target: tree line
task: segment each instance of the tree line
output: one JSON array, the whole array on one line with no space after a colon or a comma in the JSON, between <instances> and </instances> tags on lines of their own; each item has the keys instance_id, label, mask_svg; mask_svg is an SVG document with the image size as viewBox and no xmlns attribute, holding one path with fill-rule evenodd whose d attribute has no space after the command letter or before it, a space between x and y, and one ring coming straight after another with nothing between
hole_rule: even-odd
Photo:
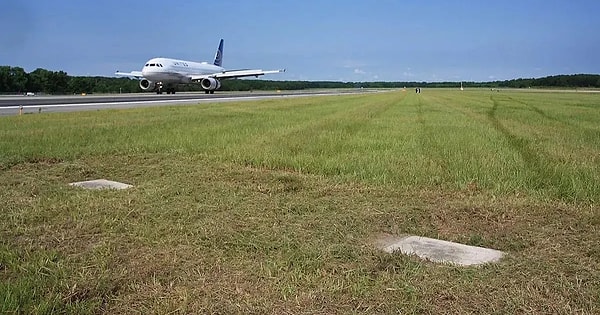
<instances>
[{"instance_id":1,"label":"tree line","mask_svg":"<svg viewBox=\"0 0 600 315\"><path fill-rule=\"evenodd\" d=\"M116 78L96 76L95 77L81 76L69 76L65 71L52 71L40 68L28 73L23 68L6 66L0 66L0 94L15 93L23 94L21 93L31 92L49 94L69 94L92 93L127 93L139 91L138 82L127 78Z\"/></svg>"},{"instance_id":2,"label":"tree line","mask_svg":"<svg viewBox=\"0 0 600 315\"><path fill-rule=\"evenodd\" d=\"M141 92L137 80L128 78L121 78L94 76L69 76L65 71L52 71L40 68L28 73L22 67L0 66L0 94L23 94L27 92L50 94L113 93L128 93ZM415 87L459 87L461 82L347 82L325 81L283 81L234 79L224 81L221 90L228 91L278 90L322 89L343 88L392 88ZM559 75L540 78L518 79L487 82L463 82L463 87L514 88L545 87L588 88L600 88L600 75L590 74L575 74L573 75ZM179 91L198 91L202 90L198 83L179 86Z\"/></svg>"}]
</instances>

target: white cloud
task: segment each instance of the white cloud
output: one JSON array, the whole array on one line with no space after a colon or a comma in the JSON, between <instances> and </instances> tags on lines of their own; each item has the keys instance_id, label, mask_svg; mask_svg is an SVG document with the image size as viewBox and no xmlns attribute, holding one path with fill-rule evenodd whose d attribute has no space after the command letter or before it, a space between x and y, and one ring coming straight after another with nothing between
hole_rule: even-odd
<instances>
[{"instance_id":1,"label":"white cloud","mask_svg":"<svg viewBox=\"0 0 600 315\"><path fill-rule=\"evenodd\" d=\"M355 74L366 74L366 72L358 68L355 68L354 71Z\"/></svg>"},{"instance_id":2,"label":"white cloud","mask_svg":"<svg viewBox=\"0 0 600 315\"><path fill-rule=\"evenodd\" d=\"M362 61L358 60L344 60L342 61L341 62L341 66L344 68L358 68L366 66L366 63Z\"/></svg>"}]
</instances>

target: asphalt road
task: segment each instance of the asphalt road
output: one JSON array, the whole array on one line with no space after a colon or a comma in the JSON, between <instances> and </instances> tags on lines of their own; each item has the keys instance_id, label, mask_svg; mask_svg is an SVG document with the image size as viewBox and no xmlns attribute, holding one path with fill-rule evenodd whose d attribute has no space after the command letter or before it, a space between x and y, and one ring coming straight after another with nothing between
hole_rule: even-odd
<instances>
[{"instance_id":1,"label":"asphalt road","mask_svg":"<svg viewBox=\"0 0 600 315\"><path fill-rule=\"evenodd\" d=\"M212 102L223 102L253 100L276 98L343 94L368 92L361 90L333 90L329 91L255 92L223 92L214 94L194 93L180 93L173 95L164 94L160 95L154 94L127 94L72 96L0 96L0 115L10 115L36 113L81 111L86 110L117 109L150 106L157 106L183 104L192 104Z\"/></svg>"}]
</instances>

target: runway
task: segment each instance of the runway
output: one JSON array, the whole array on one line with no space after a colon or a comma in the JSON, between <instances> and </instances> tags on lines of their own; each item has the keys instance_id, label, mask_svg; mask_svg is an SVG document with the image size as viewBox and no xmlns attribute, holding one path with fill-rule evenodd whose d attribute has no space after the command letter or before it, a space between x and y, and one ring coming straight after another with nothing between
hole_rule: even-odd
<instances>
[{"instance_id":1,"label":"runway","mask_svg":"<svg viewBox=\"0 0 600 315\"><path fill-rule=\"evenodd\" d=\"M183 93L172 95L143 94L139 93L129 94L96 95L52 96L0 96L0 116L21 114L56 112L66 112L90 110L119 109L149 106L156 106L218 102L244 101L277 98L343 94L360 93L365 93L367 90L353 90L306 91L264 92L223 92L215 94L207 94L195 92Z\"/></svg>"}]
</instances>

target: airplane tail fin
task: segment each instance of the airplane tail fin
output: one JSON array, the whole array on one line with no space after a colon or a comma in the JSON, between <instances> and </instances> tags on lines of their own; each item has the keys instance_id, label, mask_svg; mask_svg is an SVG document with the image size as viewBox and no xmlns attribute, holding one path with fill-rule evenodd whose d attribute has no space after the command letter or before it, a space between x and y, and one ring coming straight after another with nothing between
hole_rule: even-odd
<instances>
[{"instance_id":1,"label":"airplane tail fin","mask_svg":"<svg viewBox=\"0 0 600 315\"><path fill-rule=\"evenodd\" d=\"M223 44L224 40L222 39L221 39L217 50L215 56L214 62L213 64L220 67L222 66L223 52Z\"/></svg>"}]
</instances>

